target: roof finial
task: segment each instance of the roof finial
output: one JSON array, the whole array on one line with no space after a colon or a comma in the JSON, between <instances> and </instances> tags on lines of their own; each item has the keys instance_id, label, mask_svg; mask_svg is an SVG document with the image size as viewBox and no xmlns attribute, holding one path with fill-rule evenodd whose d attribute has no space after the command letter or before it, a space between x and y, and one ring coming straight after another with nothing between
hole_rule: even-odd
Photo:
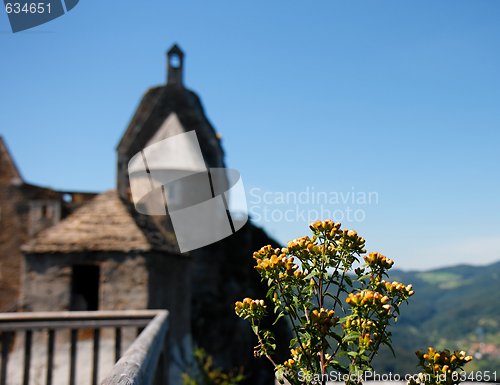
<instances>
[{"instance_id":1,"label":"roof finial","mask_svg":"<svg viewBox=\"0 0 500 385\"><path fill-rule=\"evenodd\" d=\"M167 53L167 65L168 69L167 76L167 84L182 86L183 84L182 78L183 76L183 66L184 54L177 44L174 44Z\"/></svg>"}]
</instances>

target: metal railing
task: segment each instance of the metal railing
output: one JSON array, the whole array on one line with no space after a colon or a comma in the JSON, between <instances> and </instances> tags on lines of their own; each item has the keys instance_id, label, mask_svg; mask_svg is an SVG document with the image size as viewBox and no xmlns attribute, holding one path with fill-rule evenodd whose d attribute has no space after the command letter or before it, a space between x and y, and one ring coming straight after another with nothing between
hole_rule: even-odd
<instances>
[{"instance_id":1,"label":"metal railing","mask_svg":"<svg viewBox=\"0 0 500 385\"><path fill-rule=\"evenodd\" d=\"M92 331L91 385L97 385L99 374L99 361L101 338L101 329L106 328L114 329L114 359L116 363L111 372L102 383L108 385L126 384L130 385L135 384L148 385L152 383L157 364L164 347L167 329L168 312L164 310L129 310L125 311L58 312L8 313L0 313L1 352L0 385L8 385L7 378L9 354L14 336L24 335L24 342L22 372L22 385L30 385L30 370L32 357L33 333L41 331L47 333L46 344L46 369L45 384L50 385L54 384L54 359L56 346L55 341L56 333L60 333L64 330L69 331L69 374L67 384L76 385L76 366L78 339L78 331L83 329ZM122 328L137 328L138 336L122 357ZM166 384L166 379L165 375L160 375L160 382ZM58 384L62 383L60 379L56 379Z\"/></svg>"}]
</instances>

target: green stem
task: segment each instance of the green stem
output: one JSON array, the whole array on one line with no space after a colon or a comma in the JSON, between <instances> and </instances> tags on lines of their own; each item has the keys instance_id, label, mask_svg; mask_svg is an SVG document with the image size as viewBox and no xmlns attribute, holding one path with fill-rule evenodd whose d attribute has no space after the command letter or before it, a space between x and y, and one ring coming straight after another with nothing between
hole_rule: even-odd
<instances>
[{"instance_id":1,"label":"green stem","mask_svg":"<svg viewBox=\"0 0 500 385\"><path fill-rule=\"evenodd\" d=\"M309 369L313 372L314 372L314 368L313 367L312 362L308 354L306 354L305 347L303 346L301 338L292 316L290 312L292 308L288 302L287 303L286 297L280 281L276 279L275 281L278 286L278 288L280 292L286 307L289 309L288 314L287 314L289 318L292 325L293 330L296 336L299 343L300 348L306 357L309 364Z\"/></svg>"}]
</instances>

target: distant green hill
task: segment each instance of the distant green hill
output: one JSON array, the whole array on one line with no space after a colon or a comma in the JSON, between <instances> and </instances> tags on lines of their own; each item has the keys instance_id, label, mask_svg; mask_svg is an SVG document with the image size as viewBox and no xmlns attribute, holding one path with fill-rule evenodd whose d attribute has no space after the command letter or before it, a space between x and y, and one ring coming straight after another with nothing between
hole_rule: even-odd
<instances>
[{"instance_id":1,"label":"distant green hill","mask_svg":"<svg viewBox=\"0 0 500 385\"><path fill-rule=\"evenodd\" d=\"M394 349L396 353L396 359L389 350L381 351L374 363L376 368L380 372L412 373L416 371L416 358L413 351L432 345L437 347L465 350L469 353L477 353L472 363L468 365L468 370L498 370L500 366L500 262L486 266L469 266L463 265L420 272L393 271L390 279L414 284L415 292L409 305L401 307L402 314L396 326L392 328Z\"/></svg>"}]
</instances>

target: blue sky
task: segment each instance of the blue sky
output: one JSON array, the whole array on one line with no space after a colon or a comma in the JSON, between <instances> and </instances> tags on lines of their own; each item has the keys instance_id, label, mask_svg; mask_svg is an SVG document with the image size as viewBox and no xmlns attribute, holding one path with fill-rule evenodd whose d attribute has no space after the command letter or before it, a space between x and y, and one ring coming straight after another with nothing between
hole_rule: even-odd
<instances>
[{"instance_id":1,"label":"blue sky","mask_svg":"<svg viewBox=\"0 0 500 385\"><path fill-rule=\"evenodd\" d=\"M361 210L364 219L343 222L367 238L368 249L378 250L395 259L400 267L422 269L461 263L478 264L500 260L500 150L500 23L500 2L495 0L347 1L257 1L247 2L211 1L113 1L81 0L79 5L63 17L29 31L12 34L4 11L0 12L0 129L27 181L67 190L104 190L114 187L115 147L144 91L165 81L165 50L176 41L186 52L186 84L201 96L209 118L222 135L228 164L242 172L252 213L273 212L278 216L297 206L294 202L278 203L279 194L310 191L342 194L376 192L378 200L369 204L326 204L324 210ZM282 242L307 232L306 221L292 215L292 220L258 221ZM298 208L312 215L320 206L311 203ZM267 192L274 202L255 203Z\"/></svg>"}]
</instances>

